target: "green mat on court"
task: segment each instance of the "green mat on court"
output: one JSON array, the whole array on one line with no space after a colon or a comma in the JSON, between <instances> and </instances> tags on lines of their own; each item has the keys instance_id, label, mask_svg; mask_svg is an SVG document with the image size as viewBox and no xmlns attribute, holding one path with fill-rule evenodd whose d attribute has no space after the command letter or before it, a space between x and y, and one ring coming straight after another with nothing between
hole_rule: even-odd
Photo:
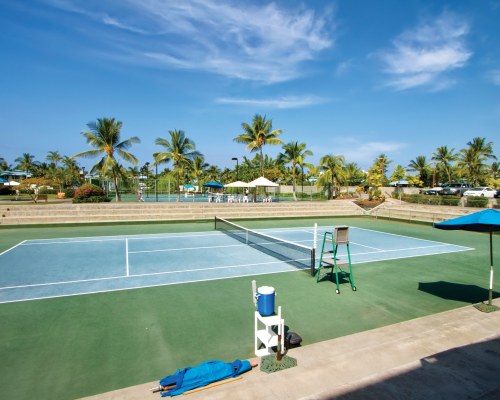
<instances>
[{"instance_id":1,"label":"green mat on court","mask_svg":"<svg viewBox=\"0 0 500 400\"><path fill-rule=\"evenodd\" d=\"M156 380L180 368L211 359L231 360L253 356L253 305L251 297L251 280L255 279L258 285L274 286L277 294L276 303L281 306L286 325L301 336L305 345L463 306L487 299L489 272L488 240L484 234L458 231L450 232L439 231L427 225L394 222L364 218L241 221L245 226L256 228L283 226L310 226L314 223L337 225L344 224L476 248L472 251L354 265L357 291L352 293L347 283L341 286L341 295L335 294L335 285L327 281L318 283L303 271L68 297L34 301L0 304L0 397L7 399L74 399ZM1 229L0 246L1 252L24 239L55 237L86 236L212 230L212 222L203 223L30 228ZM495 288L500 284L497 273Z\"/></svg>"}]
</instances>

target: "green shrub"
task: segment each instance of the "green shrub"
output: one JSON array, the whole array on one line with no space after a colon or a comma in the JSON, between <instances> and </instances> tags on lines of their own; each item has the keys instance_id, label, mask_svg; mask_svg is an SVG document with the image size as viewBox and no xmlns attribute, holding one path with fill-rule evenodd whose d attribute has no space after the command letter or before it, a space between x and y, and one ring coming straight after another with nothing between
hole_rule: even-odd
<instances>
[{"instance_id":1,"label":"green shrub","mask_svg":"<svg viewBox=\"0 0 500 400\"><path fill-rule=\"evenodd\" d=\"M459 197L453 196L441 196L429 195L413 194L411 195L404 195L401 199L406 202L411 203L424 204L435 205L458 206L461 200Z\"/></svg>"},{"instance_id":2,"label":"green shrub","mask_svg":"<svg viewBox=\"0 0 500 400\"><path fill-rule=\"evenodd\" d=\"M75 203L89 203L108 202L111 200L106 195L104 191L101 187L91 184L83 184L80 188L75 189L72 202Z\"/></svg>"},{"instance_id":3,"label":"green shrub","mask_svg":"<svg viewBox=\"0 0 500 400\"><path fill-rule=\"evenodd\" d=\"M478 207L483 208L487 207L489 200L488 198L476 196L471 196L473 197L467 197L466 206L469 207Z\"/></svg>"},{"instance_id":4,"label":"green shrub","mask_svg":"<svg viewBox=\"0 0 500 400\"><path fill-rule=\"evenodd\" d=\"M46 187L40 187L38 190L38 194L56 194L57 192L57 190L52 188L53 189L50 189Z\"/></svg>"},{"instance_id":5,"label":"green shrub","mask_svg":"<svg viewBox=\"0 0 500 400\"><path fill-rule=\"evenodd\" d=\"M440 196L441 198L441 205L452 206L457 206L460 204L461 200L461 198L456 196Z\"/></svg>"},{"instance_id":6,"label":"green shrub","mask_svg":"<svg viewBox=\"0 0 500 400\"><path fill-rule=\"evenodd\" d=\"M373 187L369 189L369 200L378 199L382 199L386 197L382 195L382 191L380 189Z\"/></svg>"},{"instance_id":7,"label":"green shrub","mask_svg":"<svg viewBox=\"0 0 500 400\"><path fill-rule=\"evenodd\" d=\"M74 196L75 190L71 188L66 188L65 190L64 188L65 197L68 198L73 198Z\"/></svg>"}]
</instances>

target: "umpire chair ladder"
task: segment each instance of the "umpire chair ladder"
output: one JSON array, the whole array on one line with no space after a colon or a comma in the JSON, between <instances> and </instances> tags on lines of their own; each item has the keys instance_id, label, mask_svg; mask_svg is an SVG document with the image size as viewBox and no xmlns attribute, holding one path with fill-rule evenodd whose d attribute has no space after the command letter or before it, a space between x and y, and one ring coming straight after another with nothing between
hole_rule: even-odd
<instances>
[{"instance_id":1,"label":"umpire chair ladder","mask_svg":"<svg viewBox=\"0 0 500 400\"><path fill-rule=\"evenodd\" d=\"M325 232L324 234L319 265L316 274L317 282L321 281L321 269L330 269L329 275L331 280L333 281L333 275L335 275L336 289L336 293L340 294L339 280L339 276L348 278L353 291L356 291L356 287L354 283L349 244L349 228L345 226L334 227L334 232ZM337 257L339 245L345 245L347 249L347 261L341 260ZM349 269L349 273L341 268L348 265ZM331 242L331 248L327 247Z\"/></svg>"}]
</instances>

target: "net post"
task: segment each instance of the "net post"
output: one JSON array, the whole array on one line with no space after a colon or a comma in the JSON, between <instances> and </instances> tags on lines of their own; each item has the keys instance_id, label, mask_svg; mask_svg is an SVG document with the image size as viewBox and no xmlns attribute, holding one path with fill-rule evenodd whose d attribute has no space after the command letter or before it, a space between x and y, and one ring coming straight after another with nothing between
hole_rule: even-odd
<instances>
[{"instance_id":1,"label":"net post","mask_svg":"<svg viewBox=\"0 0 500 400\"><path fill-rule=\"evenodd\" d=\"M315 255L316 249L314 246L311 250L311 276L314 277L315 275Z\"/></svg>"},{"instance_id":2,"label":"net post","mask_svg":"<svg viewBox=\"0 0 500 400\"><path fill-rule=\"evenodd\" d=\"M317 247L317 223L315 223L314 226L314 231L313 244L313 248L316 249Z\"/></svg>"},{"instance_id":3,"label":"net post","mask_svg":"<svg viewBox=\"0 0 500 400\"><path fill-rule=\"evenodd\" d=\"M214 230L217 230L217 218L215 215L214 220Z\"/></svg>"}]
</instances>

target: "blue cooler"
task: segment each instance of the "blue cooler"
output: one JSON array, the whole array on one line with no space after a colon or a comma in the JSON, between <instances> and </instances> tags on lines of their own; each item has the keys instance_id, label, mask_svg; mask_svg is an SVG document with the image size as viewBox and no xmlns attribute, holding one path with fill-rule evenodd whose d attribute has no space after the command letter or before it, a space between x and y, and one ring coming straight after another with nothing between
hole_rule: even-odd
<instances>
[{"instance_id":1,"label":"blue cooler","mask_svg":"<svg viewBox=\"0 0 500 400\"><path fill-rule=\"evenodd\" d=\"M274 314L275 302L275 291L273 287L266 286L262 286L257 289L257 295L256 293L257 300L258 312L263 316L269 316Z\"/></svg>"}]
</instances>

